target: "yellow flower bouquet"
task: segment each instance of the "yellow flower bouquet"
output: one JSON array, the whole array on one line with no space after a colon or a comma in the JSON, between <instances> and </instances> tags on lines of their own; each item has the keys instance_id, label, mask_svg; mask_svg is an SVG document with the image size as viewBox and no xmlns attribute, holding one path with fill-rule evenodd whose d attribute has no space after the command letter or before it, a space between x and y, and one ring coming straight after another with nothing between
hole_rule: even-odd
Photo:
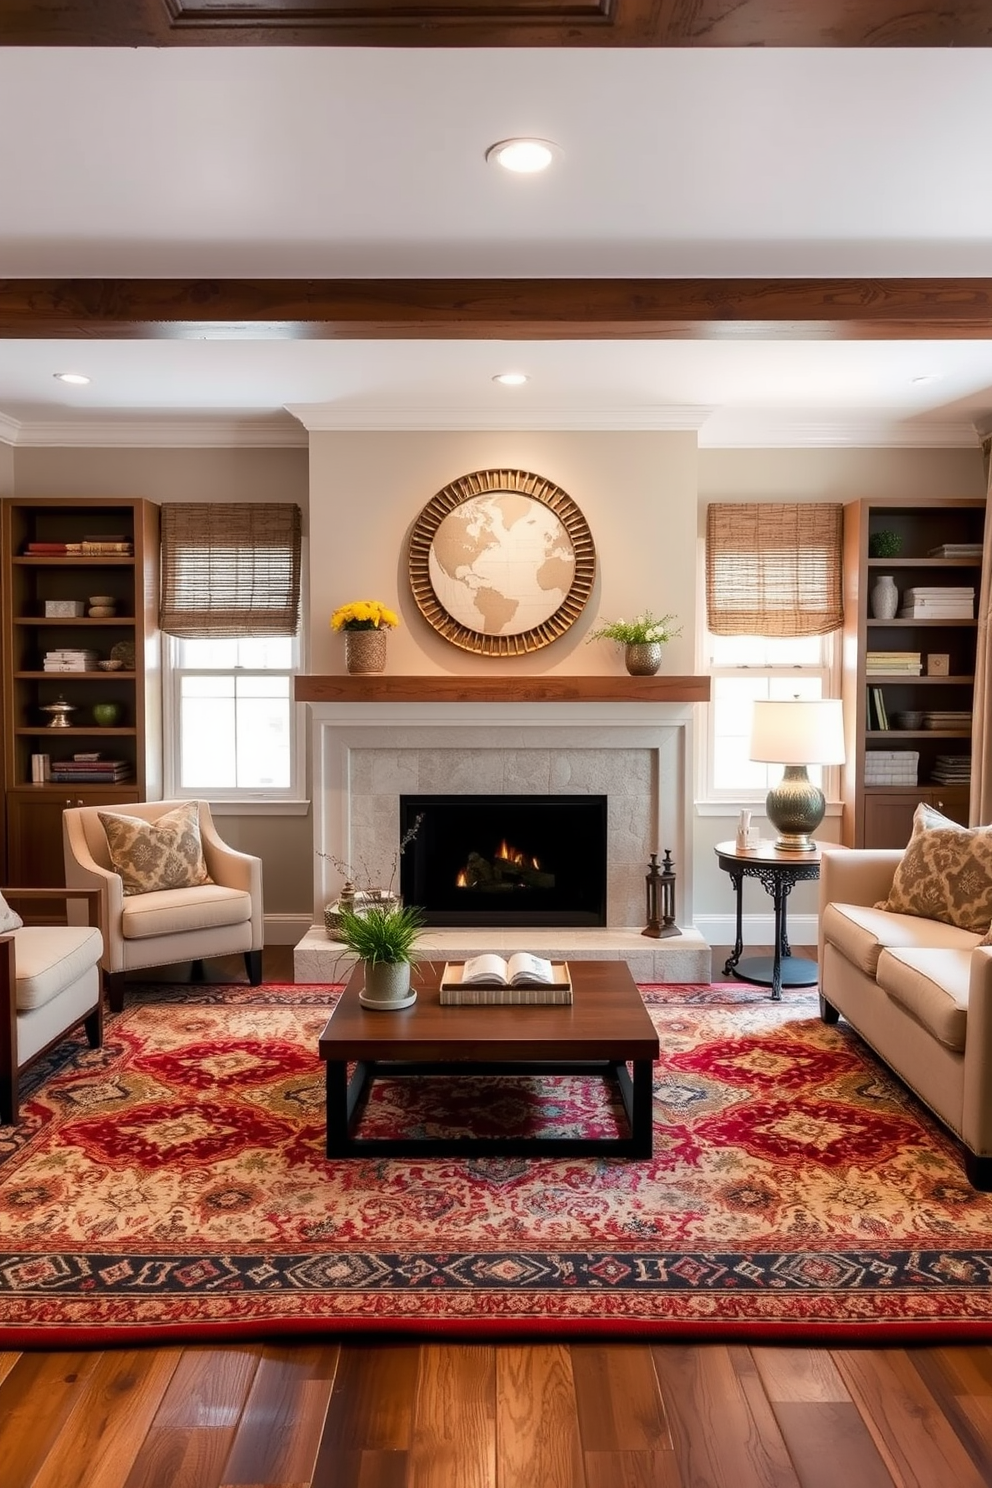
<instances>
[{"instance_id":1,"label":"yellow flower bouquet","mask_svg":"<svg viewBox=\"0 0 992 1488\"><path fill-rule=\"evenodd\" d=\"M335 631L360 631L384 629L397 627L400 623L399 618L396 614L378 601L370 600L361 600L346 604L335 610L331 617L330 624Z\"/></svg>"}]
</instances>

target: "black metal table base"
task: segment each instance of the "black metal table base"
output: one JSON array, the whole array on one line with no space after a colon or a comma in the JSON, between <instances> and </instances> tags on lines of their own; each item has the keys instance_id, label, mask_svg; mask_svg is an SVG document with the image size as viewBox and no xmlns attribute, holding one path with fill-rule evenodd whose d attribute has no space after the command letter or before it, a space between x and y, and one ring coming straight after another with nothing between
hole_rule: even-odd
<instances>
[{"instance_id":1,"label":"black metal table base","mask_svg":"<svg viewBox=\"0 0 992 1488\"><path fill-rule=\"evenodd\" d=\"M327 1061L326 1069L327 1158L362 1156L391 1157L448 1156L618 1156L649 1159L653 1150L652 1061L633 1060L633 1078L626 1063L607 1060L580 1061L428 1062L359 1060L349 1081L347 1062ZM375 1078L431 1075L460 1076L596 1075L617 1085L629 1127L629 1135L612 1138L532 1137L365 1138L354 1135Z\"/></svg>"},{"instance_id":2,"label":"black metal table base","mask_svg":"<svg viewBox=\"0 0 992 1488\"><path fill-rule=\"evenodd\" d=\"M736 935L734 948L723 967L724 975L731 975L738 979L771 987L771 1000L781 1000L782 987L811 985L817 981L817 963L792 957L787 930L787 902L795 882L819 878L819 862L773 862L766 859L749 862L722 857L717 849L720 866L729 873L736 895ZM769 958L751 958L743 961L743 882L745 877L756 877L774 900L774 955Z\"/></svg>"},{"instance_id":3,"label":"black metal table base","mask_svg":"<svg viewBox=\"0 0 992 1488\"><path fill-rule=\"evenodd\" d=\"M791 956L781 957L779 984L780 988L801 987L815 985L818 981L818 964L810 959ZM737 979L758 985L775 986L775 957L769 956L744 958L728 973Z\"/></svg>"}]
</instances>

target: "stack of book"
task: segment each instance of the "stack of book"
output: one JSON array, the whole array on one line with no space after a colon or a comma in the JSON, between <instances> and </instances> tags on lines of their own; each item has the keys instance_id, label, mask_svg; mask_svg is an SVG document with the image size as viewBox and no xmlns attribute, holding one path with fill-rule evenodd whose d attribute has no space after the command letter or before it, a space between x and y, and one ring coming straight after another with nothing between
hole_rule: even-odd
<instances>
[{"instance_id":1,"label":"stack of book","mask_svg":"<svg viewBox=\"0 0 992 1488\"><path fill-rule=\"evenodd\" d=\"M957 543L946 543L930 549L927 556L951 559L981 559L983 555L983 544L979 542L961 542Z\"/></svg>"},{"instance_id":2,"label":"stack of book","mask_svg":"<svg viewBox=\"0 0 992 1488\"><path fill-rule=\"evenodd\" d=\"M973 716L972 712L967 710L937 710L925 712L924 717L924 727L931 730L971 731Z\"/></svg>"},{"instance_id":3,"label":"stack of book","mask_svg":"<svg viewBox=\"0 0 992 1488\"><path fill-rule=\"evenodd\" d=\"M26 542L21 552L26 556L63 556L82 553L82 542L46 541L39 540Z\"/></svg>"},{"instance_id":4,"label":"stack of book","mask_svg":"<svg viewBox=\"0 0 992 1488\"><path fill-rule=\"evenodd\" d=\"M864 782L867 786L888 785L917 785L919 753L915 751L896 750L890 751L883 750L877 751L873 750L866 753Z\"/></svg>"},{"instance_id":5,"label":"stack of book","mask_svg":"<svg viewBox=\"0 0 992 1488\"><path fill-rule=\"evenodd\" d=\"M935 761L932 777L935 782L941 784L970 784L971 765L970 757L958 755L938 755Z\"/></svg>"},{"instance_id":6,"label":"stack of book","mask_svg":"<svg viewBox=\"0 0 992 1488\"><path fill-rule=\"evenodd\" d=\"M89 783L110 784L129 779L132 773L132 767L127 761L119 759L104 759L97 753L79 753L68 759L52 761L50 778L53 783Z\"/></svg>"},{"instance_id":7,"label":"stack of book","mask_svg":"<svg viewBox=\"0 0 992 1488\"><path fill-rule=\"evenodd\" d=\"M66 648L45 652L43 659L43 671L48 672L87 672L95 669L98 654L95 650Z\"/></svg>"},{"instance_id":8,"label":"stack of book","mask_svg":"<svg viewBox=\"0 0 992 1488\"><path fill-rule=\"evenodd\" d=\"M866 651L866 673L871 675L900 673L899 674L919 675L922 670L922 653L913 651L873 651Z\"/></svg>"},{"instance_id":9,"label":"stack of book","mask_svg":"<svg viewBox=\"0 0 992 1488\"><path fill-rule=\"evenodd\" d=\"M968 587L937 586L933 587L914 587L904 590L903 604L898 613L900 618L919 619L974 619L974 588Z\"/></svg>"}]
</instances>

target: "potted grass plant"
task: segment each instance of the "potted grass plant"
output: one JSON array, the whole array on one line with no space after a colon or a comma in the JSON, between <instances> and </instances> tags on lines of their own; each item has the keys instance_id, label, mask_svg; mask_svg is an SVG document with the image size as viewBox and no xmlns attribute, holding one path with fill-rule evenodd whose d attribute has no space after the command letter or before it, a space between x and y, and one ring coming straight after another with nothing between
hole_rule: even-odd
<instances>
[{"instance_id":1,"label":"potted grass plant","mask_svg":"<svg viewBox=\"0 0 992 1488\"><path fill-rule=\"evenodd\" d=\"M365 1006L385 1010L396 1009L411 1005L416 1000L416 992L411 986L411 968L419 957L418 941L425 922L423 911L417 906L408 906L393 900L339 911L337 937L344 946L363 966L364 986L359 998Z\"/></svg>"},{"instance_id":2,"label":"potted grass plant","mask_svg":"<svg viewBox=\"0 0 992 1488\"><path fill-rule=\"evenodd\" d=\"M356 889L355 879L373 881L368 873L357 874L351 865L331 854L319 851L317 855L328 860L346 879L338 900L324 910L328 935L343 947L342 956L351 955L362 967L365 982L359 998L366 1007L389 1010L410 1006L416 999L416 991L411 988L411 969L420 957L419 938L426 921L424 911L418 906L404 904L393 888L400 858L419 830L423 819L422 813L403 836L396 852L386 888Z\"/></svg>"}]
</instances>

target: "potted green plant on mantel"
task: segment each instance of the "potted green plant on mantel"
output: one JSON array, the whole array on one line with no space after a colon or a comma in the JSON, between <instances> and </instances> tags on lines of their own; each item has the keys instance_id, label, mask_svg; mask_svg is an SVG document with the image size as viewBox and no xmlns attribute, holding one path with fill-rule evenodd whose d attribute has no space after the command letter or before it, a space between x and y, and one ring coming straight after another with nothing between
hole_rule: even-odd
<instances>
[{"instance_id":1,"label":"potted green plant on mantel","mask_svg":"<svg viewBox=\"0 0 992 1488\"><path fill-rule=\"evenodd\" d=\"M624 664L630 675L654 675L661 665L663 645L681 633L681 627L674 627L675 616L669 613L657 618L651 611L645 611L630 621L621 618L603 625L589 634L588 641L607 639L624 647Z\"/></svg>"}]
</instances>

